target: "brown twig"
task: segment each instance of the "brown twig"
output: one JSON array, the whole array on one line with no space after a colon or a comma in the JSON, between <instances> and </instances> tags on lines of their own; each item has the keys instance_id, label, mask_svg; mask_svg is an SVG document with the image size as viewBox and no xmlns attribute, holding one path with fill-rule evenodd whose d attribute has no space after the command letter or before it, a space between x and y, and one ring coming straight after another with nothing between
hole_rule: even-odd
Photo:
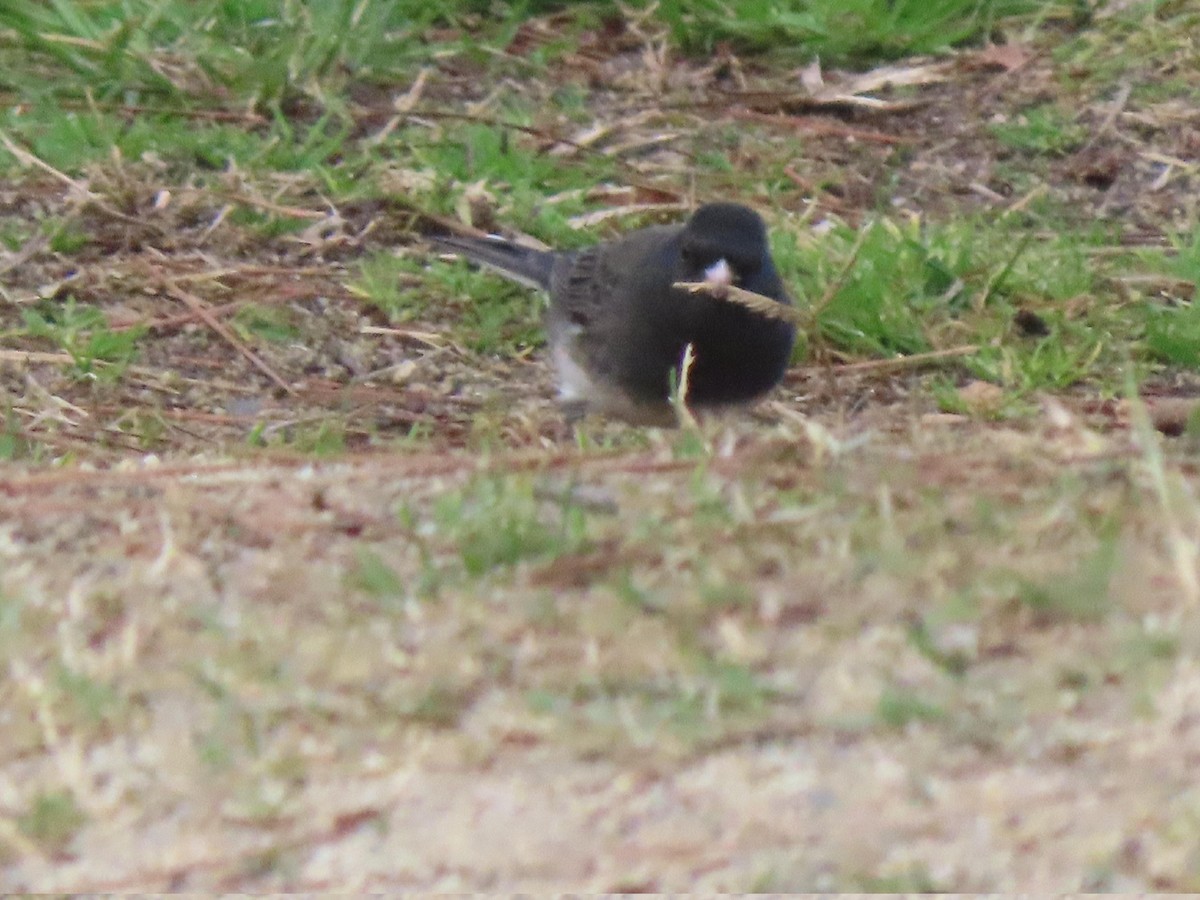
<instances>
[{"instance_id":1,"label":"brown twig","mask_svg":"<svg viewBox=\"0 0 1200 900\"><path fill-rule=\"evenodd\" d=\"M826 191L821 190L817 185L797 172L792 164L787 164L783 170L783 174L794 184L802 190L808 193L813 203L822 205L841 215L845 215L855 212L849 205L832 196Z\"/></svg>"},{"instance_id":2,"label":"brown twig","mask_svg":"<svg viewBox=\"0 0 1200 900\"><path fill-rule=\"evenodd\" d=\"M56 106L63 109L88 111L97 110L135 115L139 114L171 116L179 118L223 122L234 122L253 126L266 125L269 120L259 113L216 109L193 109L137 104L106 102L89 98L88 101L65 99L56 100ZM8 99L14 106L21 101L17 92L2 91L0 95Z\"/></svg>"},{"instance_id":3,"label":"brown twig","mask_svg":"<svg viewBox=\"0 0 1200 900\"><path fill-rule=\"evenodd\" d=\"M11 349L0 349L0 362L28 363L72 364L76 361L71 355L63 352L30 351Z\"/></svg>"},{"instance_id":4,"label":"brown twig","mask_svg":"<svg viewBox=\"0 0 1200 900\"><path fill-rule=\"evenodd\" d=\"M328 275L328 270L317 267L247 266L220 269L173 276L171 280L176 286L185 282L216 281L227 276L290 275ZM239 299L216 306L208 307L208 312L214 316L224 318L253 303L264 304L284 303L302 296L310 295L312 288L304 284L280 284L274 282L268 295L264 297ZM121 331L142 327L152 331L161 332L200 320L201 316L196 310L157 318L110 325L112 331Z\"/></svg>"},{"instance_id":5,"label":"brown twig","mask_svg":"<svg viewBox=\"0 0 1200 900\"><path fill-rule=\"evenodd\" d=\"M777 319L800 325L806 317L792 306L766 296L731 285L717 285L707 282L676 282L671 286L692 293L706 293L715 298L740 305L764 317Z\"/></svg>"},{"instance_id":6,"label":"brown twig","mask_svg":"<svg viewBox=\"0 0 1200 900\"><path fill-rule=\"evenodd\" d=\"M831 372L838 373L857 373L923 366L927 364L945 359L969 355L976 352L980 349L978 345L963 345L956 347L884 359L869 360L832 366L813 366L801 368L798 372L805 373Z\"/></svg>"},{"instance_id":7,"label":"brown twig","mask_svg":"<svg viewBox=\"0 0 1200 900\"><path fill-rule=\"evenodd\" d=\"M110 325L110 330L117 332L125 331L137 328L144 328L151 331L163 331L195 322L201 318L199 313L194 310L185 313L181 313L150 320L141 320ZM245 305L247 301L239 300L229 302L209 309L210 314L217 317L226 317Z\"/></svg>"},{"instance_id":8,"label":"brown twig","mask_svg":"<svg viewBox=\"0 0 1200 900\"><path fill-rule=\"evenodd\" d=\"M17 160L21 166L36 168L50 175L76 192L81 199L113 218L131 224L144 227L150 224L144 219L125 214L110 205L97 194L89 189L84 183L72 178L43 160L27 149L19 145L5 133L0 130L0 142Z\"/></svg>"},{"instance_id":9,"label":"brown twig","mask_svg":"<svg viewBox=\"0 0 1200 900\"><path fill-rule=\"evenodd\" d=\"M371 335L383 335L395 337L404 340L412 341L433 349L441 349L449 345L448 339L441 335L436 333L404 328L365 325L360 327L359 333Z\"/></svg>"},{"instance_id":10,"label":"brown twig","mask_svg":"<svg viewBox=\"0 0 1200 900\"><path fill-rule=\"evenodd\" d=\"M262 200L242 194L224 194L214 191L214 195L231 202L260 209L280 215L314 221L320 221L330 217L329 212L321 212L298 207L280 205L266 200Z\"/></svg>"},{"instance_id":11,"label":"brown twig","mask_svg":"<svg viewBox=\"0 0 1200 900\"><path fill-rule=\"evenodd\" d=\"M687 469L695 464L688 460L662 459L651 453L630 457L627 452L562 450L548 456L543 449L481 457L475 454L422 453L413 455L373 452L349 452L321 467L341 478L357 477L374 482L382 478L423 480L495 472L509 473L531 471L546 472L563 470L636 475L645 475ZM11 498L26 496L36 499L48 491L76 487L84 490L146 484L185 479L200 487L235 481L240 485L248 479L270 480L297 467L315 465L311 455L278 451L254 451L253 462L183 462L136 469L58 469L8 472L0 470L0 496ZM721 466L732 461L721 460Z\"/></svg>"},{"instance_id":12,"label":"brown twig","mask_svg":"<svg viewBox=\"0 0 1200 900\"><path fill-rule=\"evenodd\" d=\"M780 113L766 113L751 109L732 110L730 114L735 119L758 122L770 125L785 126L812 134L827 136L845 137L867 142L893 146L913 143L911 138L873 130L853 127L811 116L799 116Z\"/></svg>"},{"instance_id":13,"label":"brown twig","mask_svg":"<svg viewBox=\"0 0 1200 900\"><path fill-rule=\"evenodd\" d=\"M225 325L215 316L202 299L188 292L174 282L168 282L165 287L168 294L183 302L192 310L215 332L227 342L239 353L288 394L295 394L294 388L252 351Z\"/></svg>"},{"instance_id":14,"label":"brown twig","mask_svg":"<svg viewBox=\"0 0 1200 900\"><path fill-rule=\"evenodd\" d=\"M402 113L401 118L421 119L421 118L452 121L462 121L524 133L555 145L565 145L579 151L602 155L596 148L564 138L543 129L493 117L467 113L461 113L421 108Z\"/></svg>"},{"instance_id":15,"label":"brown twig","mask_svg":"<svg viewBox=\"0 0 1200 900\"><path fill-rule=\"evenodd\" d=\"M0 264L0 275L4 275L22 265L37 255L50 244L50 238L47 234L39 232L24 243L20 249L9 255L9 259Z\"/></svg>"}]
</instances>

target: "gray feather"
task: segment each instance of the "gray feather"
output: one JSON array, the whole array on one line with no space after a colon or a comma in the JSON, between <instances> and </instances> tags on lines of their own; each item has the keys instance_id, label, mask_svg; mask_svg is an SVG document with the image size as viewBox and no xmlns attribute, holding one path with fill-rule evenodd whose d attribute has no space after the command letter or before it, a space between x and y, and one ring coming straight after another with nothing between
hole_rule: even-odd
<instances>
[{"instance_id":1,"label":"gray feather","mask_svg":"<svg viewBox=\"0 0 1200 900\"><path fill-rule=\"evenodd\" d=\"M534 288L549 291L553 267L562 254L522 246L498 237L476 238L457 236L434 236L429 238L430 242L440 249L457 254L480 265L487 267L516 282Z\"/></svg>"}]
</instances>

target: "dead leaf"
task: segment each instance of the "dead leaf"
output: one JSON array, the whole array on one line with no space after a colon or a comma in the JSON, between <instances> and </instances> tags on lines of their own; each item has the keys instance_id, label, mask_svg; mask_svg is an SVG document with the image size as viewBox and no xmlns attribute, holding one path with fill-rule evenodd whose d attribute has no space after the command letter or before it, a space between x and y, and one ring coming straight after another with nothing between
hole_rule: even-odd
<instances>
[{"instance_id":1,"label":"dead leaf","mask_svg":"<svg viewBox=\"0 0 1200 900\"><path fill-rule=\"evenodd\" d=\"M945 82L950 76L951 64L944 62L936 63L920 63L912 65L893 65L883 66L870 71L853 76L827 89L849 94L858 95L888 87L907 86L918 86Z\"/></svg>"},{"instance_id":2,"label":"dead leaf","mask_svg":"<svg viewBox=\"0 0 1200 900\"><path fill-rule=\"evenodd\" d=\"M419 72L411 87L404 93L395 98L393 102L393 108L397 113L406 114L414 110L420 100L427 82L429 71L429 67L423 67Z\"/></svg>"},{"instance_id":3,"label":"dead leaf","mask_svg":"<svg viewBox=\"0 0 1200 900\"><path fill-rule=\"evenodd\" d=\"M455 211L460 221L485 231L494 230L494 213L497 203L495 195L488 189L486 180L481 180L466 186L455 205Z\"/></svg>"},{"instance_id":4,"label":"dead leaf","mask_svg":"<svg viewBox=\"0 0 1200 900\"><path fill-rule=\"evenodd\" d=\"M1024 66L1034 55L1032 50L1026 45L1014 43L1008 43L999 45L991 44L963 58L963 64L970 68L991 69L999 69L1009 73Z\"/></svg>"},{"instance_id":5,"label":"dead leaf","mask_svg":"<svg viewBox=\"0 0 1200 900\"><path fill-rule=\"evenodd\" d=\"M613 218L648 213L685 211L689 208L686 203L660 203L634 204L604 209L576 216L568 220L568 224L573 228L579 229L591 227Z\"/></svg>"},{"instance_id":6,"label":"dead leaf","mask_svg":"<svg viewBox=\"0 0 1200 900\"><path fill-rule=\"evenodd\" d=\"M913 108L919 104L912 100L886 100L869 94L889 87L929 85L947 80L951 67L948 62L882 66L871 71L843 78L835 83L826 83L818 68L814 73L808 69L801 73L801 82L810 92L809 103L820 105L847 105L879 111L892 112Z\"/></svg>"},{"instance_id":7,"label":"dead leaf","mask_svg":"<svg viewBox=\"0 0 1200 900\"><path fill-rule=\"evenodd\" d=\"M970 411L977 413L988 413L997 410L1003 401L1004 393L1003 389L991 383L979 380L974 380L958 390L959 399Z\"/></svg>"}]
</instances>

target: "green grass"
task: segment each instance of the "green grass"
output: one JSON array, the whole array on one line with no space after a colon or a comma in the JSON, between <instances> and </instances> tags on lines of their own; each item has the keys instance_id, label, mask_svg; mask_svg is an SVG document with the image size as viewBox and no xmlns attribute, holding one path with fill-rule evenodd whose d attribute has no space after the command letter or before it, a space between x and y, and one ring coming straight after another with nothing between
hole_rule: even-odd
<instances>
[{"instance_id":1,"label":"green grass","mask_svg":"<svg viewBox=\"0 0 1200 900\"><path fill-rule=\"evenodd\" d=\"M66 790L39 793L25 812L17 818L17 826L21 832L51 855L57 855L66 852L77 832L87 821L87 817L79 807L73 795Z\"/></svg>"},{"instance_id":2,"label":"green grass","mask_svg":"<svg viewBox=\"0 0 1200 900\"><path fill-rule=\"evenodd\" d=\"M469 577L476 578L524 559L544 559L579 550L587 545L587 513L567 496L558 502L538 500L530 480L485 478L478 481L462 492L443 496L436 505L433 518L441 533L450 537L457 547L462 566Z\"/></svg>"},{"instance_id":3,"label":"green grass","mask_svg":"<svg viewBox=\"0 0 1200 900\"><path fill-rule=\"evenodd\" d=\"M298 421L285 420L277 423L259 422L247 432L245 442L250 447L287 449L298 453L321 457L338 456L347 450L348 429L345 422L336 415L323 415Z\"/></svg>"},{"instance_id":4,"label":"green grass","mask_svg":"<svg viewBox=\"0 0 1200 900\"><path fill-rule=\"evenodd\" d=\"M259 340L270 343L284 344L300 339L303 335L295 321L296 317L288 311L277 307L250 304L240 308L233 320L234 329L246 340Z\"/></svg>"},{"instance_id":5,"label":"green grass","mask_svg":"<svg viewBox=\"0 0 1200 900\"><path fill-rule=\"evenodd\" d=\"M587 92L570 83L551 93L549 107L502 87L486 122L449 118L418 124L403 120L377 140L364 141L346 93L356 84L407 86L419 65L455 58L497 73L512 62L468 49L468 44L512 41L521 10L461 2L431 9L412 3L249 4L62 1L50 6L15 2L0 18L11 30L0 54L35 59L37 66L9 65L5 87L24 101L5 113L0 128L42 160L70 174L106 160L153 158L222 192L223 170L298 174L338 204L388 195L399 181L407 204L472 221L479 201L491 219L560 246L575 246L605 235L570 228L569 217L589 210L587 188L623 178L619 161L596 152L563 159L540 152L537 133L550 113L585 122ZM973 343L981 349L961 362L972 375L1000 384L1015 397L1099 378L1104 383L1123 357L1196 366L1189 313L1092 306L1069 318L1058 310L1071 299L1097 290L1103 279L1088 254L1112 239L1057 219L1062 210L1033 206L1017 221L900 222L885 215L851 252L860 235L840 225L819 241L804 233L774 235L780 266L813 317L796 359L830 350L853 357L905 355ZM1028 23L1069 19L1069 5L996 2L742 4L733 18L717 0L674 1L655 13L683 51L707 52L715 43L866 61L976 40L1013 15ZM512 354L540 343L540 299L459 265L431 265L379 251L364 257L352 289L398 323L456 310L455 339L477 353ZM1084 132L1062 105L1042 104L989 127L997 142L1023 152L1058 156L1078 147ZM721 141L697 142L698 160L717 179L744 181L741 171L776 172L768 191L782 189L785 158L741 129L727 128ZM269 240L301 231L306 222L257 206L237 203L228 220ZM273 341L303 338L277 313L242 311L234 323L243 337ZM91 374L92 359L128 359L129 348L95 331L95 346L71 345L81 371ZM571 9L559 38L569 44L613 7L588 3ZM86 252L92 234L73 221L56 229L51 246L60 253ZM1041 341L1012 333L1017 309L1037 311L1052 332ZM1023 236L1038 226L1059 232L1055 239L1028 244ZM545 70L555 59L531 56L522 64Z\"/></svg>"},{"instance_id":6,"label":"green grass","mask_svg":"<svg viewBox=\"0 0 1200 900\"><path fill-rule=\"evenodd\" d=\"M1154 0L1132 4L1119 14L1097 17L1071 39L1058 44L1051 49L1051 56L1060 65L1059 84L1068 95L1073 95L1082 88L1109 91L1124 78L1131 83L1130 99L1135 103L1185 99L1194 95L1195 85L1186 75L1189 71L1185 62L1195 53L1192 36L1200 22L1200 14L1191 3ZM1175 69L1182 62L1183 69Z\"/></svg>"},{"instance_id":7,"label":"green grass","mask_svg":"<svg viewBox=\"0 0 1200 900\"><path fill-rule=\"evenodd\" d=\"M1009 121L990 124L989 129L1001 144L1019 151L1060 157L1065 156L1082 145L1088 137L1087 128L1076 122L1072 113L1053 105L1045 105L1032 108L1019 114Z\"/></svg>"},{"instance_id":8,"label":"green grass","mask_svg":"<svg viewBox=\"0 0 1200 900\"><path fill-rule=\"evenodd\" d=\"M406 592L404 583L393 568L376 553L366 548L358 548L358 569L352 580L360 589L384 602L404 596Z\"/></svg>"},{"instance_id":9,"label":"green grass","mask_svg":"<svg viewBox=\"0 0 1200 900\"><path fill-rule=\"evenodd\" d=\"M1040 618L1047 620L1094 620L1102 618L1111 608L1109 588L1116 562L1115 544L1111 540L1104 543L1093 556L1080 561L1078 571L1050 578L1033 579L1019 578L1018 599L1027 606Z\"/></svg>"},{"instance_id":10,"label":"green grass","mask_svg":"<svg viewBox=\"0 0 1200 900\"><path fill-rule=\"evenodd\" d=\"M1149 353L1159 360L1193 369L1200 368L1200 305L1196 304L1200 297L1200 225L1190 235L1178 236L1173 239L1175 255L1159 260L1158 267L1165 273L1192 284L1191 296L1179 298L1174 302L1164 305L1157 303L1148 304L1146 309L1145 344Z\"/></svg>"},{"instance_id":11,"label":"green grass","mask_svg":"<svg viewBox=\"0 0 1200 900\"><path fill-rule=\"evenodd\" d=\"M28 458L35 455L38 448L29 444L22 436L19 424L13 414L11 407L9 407L4 429L0 434L0 459L10 461Z\"/></svg>"},{"instance_id":12,"label":"green grass","mask_svg":"<svg viewBox=\"0 0 1200 900\"><path fill-rule=\"evenodd\" d=\"M1011 16L1046 15L1067 7L1019 0L989 0L983 3L954 0L851 0L847 2L820 0L781 2L754 0L733 4L719 0L666 0L660 4L662 18L669 25L673 39L685 49L707 53L720 41L731 41L739 47L757 50L784 50L821 56L822 60L859 62L940 51L987 35L998 22Z\"/></svg>"},{"instance_id":13,"label":"green grass","mask_svg":"<svg viewBox=\"0 0 1200 900\"><path fill-rule=\"evenodd\" d=\"M72 360L72 368L77 377L84 379L118 380L137 354L137 344L144 332L138 328L115 331L109 328L101 311L94 307L77 303L72 296L60 303L45 302L34 308L24 310L25 334L32 338L45 340L69 354Z\"/></svg>"},{"instance_id":14,"label":"green grass","mask_svg":"<svg viewBox=\"0 0 1200 900\"><path fill-rule=\"evenodd\" d=\"M782 270L812 311L813 323L805 333L801 352L811 356L831 349L854 356L896 356L973 344L977 349L962 360L971 375L1002 385L1015 398L1046 388L1063 388L1089 379L1112 391L1122 383L1122 363L1140 336L1148 307L1143 304L1078 303L1079 299L1103 292L1106 279L1127 271L1133 255L1103 257L1097 252L1112 245L1112 237L1102 229L1060 228L1054 218L1035 220L1039 226L1058 233L1045 241L1028 238L1029 223L990 222L964 218L949 222L903 223L883 218L861 234L838 228L820 240L797 234L798 243L778 254ZM1015 324L1021 312L1036 314L1047 334L1030 336Z\"/></svg>"},{"instance_id":15,"label":"green grass","mask_svg":"<svg viewBox=\"0 0 1200 900\"><path fill-rule=\"evenodd\" d=\"M596 680L585 678L531 689L524 698L530 712L578 735L578 750L587 755L601 751L606 743L682 756L696 751L714 740L752 728L770 720L777 699L756 674L738 665L699 660L683 667L671 680L615 675Z\"/></svg>"},{"instance_id":16,"label":"green grass","mask_svg":"<svg viewBox=\"0 0 1200 900\"><path fill-rule=\"evenodd\" d=\"M429 50L419 38L432 24L445 18L444 11L419 2L356 2L337 0L316 5L269 0L240 4L211 0L195 3L169 3L140 0L97 2L62 0L51 5L14 0L0 14L0 24L12 30L25 47L36 52L46 66L54 66L87 81L101 100L119 98L127 102L187 102L211 96L215 90L227 91L236 99L271 107L303 97L337 103L334 89L351 71L359 78L377 77L424 58ZM54 97L73 92L71 86L36 81L36 72L7 72L3 81L16 88L37 85Z\"/></svg>"},{"instance_id":17,"label":"green grass","mask_svg":"<svg viewBox=\"0 0 1200 900\"><path fill-rule=\"evenodd\" d=\"M894 874L871 876L862 875L849 879L854 890L861 890L870 893L906 893L929 894L946 892L949 888L941 887L923 864L913 864Z\"/></svg>"},{"instance_id":18,"label":"green grass","mask_svg":"<svg viewBox=\"0 0 1200 900\"><path fill-rule=\"evenodd\" d=\"M52 4L13 0L0 13L0 23L41 62L40 71L5 70L0 88L38 91L48 97L81 96L84 81L101 101L195 103L222 92L236 105L251 104L267 109L310 100L332 109L343 105L338 91L351 80L381 82L447 51L468 54L477 43L458 32L441 44L427 40L433 26L471 24L502 46L511 38L517 18L555 3L484 4L470 0L432 5L415 0L335 0L317 5L273 0L237 4L215 0L193 3L146 0L61 0ZM935 2L869 0L768 3L763 0L738 4L736 16L722 0L670 0L656 7L655 17L684 51L706 53L719 41L731 40L747 50L779 49L800 56L819 55L828 60L888 58L907 53L934 52L987 36L998 22L1015 15L1052 15L1066 10L1024 0L939 0ZM613 3L587 3L574 6L574 15L586 23L614 12ZM38 77L51 68L73 74L77 82L57 83ZM546 62L543 48L536 49L532 63Z\"/></svg>"}]
</instances>

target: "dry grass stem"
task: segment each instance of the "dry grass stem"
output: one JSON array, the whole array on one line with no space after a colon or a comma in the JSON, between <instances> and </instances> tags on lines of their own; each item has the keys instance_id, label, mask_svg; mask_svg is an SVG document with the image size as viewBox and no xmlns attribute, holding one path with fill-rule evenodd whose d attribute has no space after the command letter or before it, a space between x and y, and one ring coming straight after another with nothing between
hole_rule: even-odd
<instances>
[{"instance_id":1,"label":"dry grass stem","mask_svg":"<svg viewBox=\"0 0 1200 900\"><path fill-rule=\"evenodd\" d=\"M686 345L679 369L678 383L671 399L674 410L681 427L693 432L699 432L699 425L687 402L690 386L690 378L691 370L695 360L694 346L690 343Z\"/></svg>"},{"instance_id":2,"label":"dry grass stem","mask_svg":"<svg viewBox=\"0 0 1200 900\"><path fill-rule=\"evenodd\" d=\"M805 320L805 315L791 305L782 303L769 297L731 285L715 285L708 282L674 282L672 287L694 293L706 293L715 298L740 305L762 316L798 324Z\"/></svg>"}]
</instances>

